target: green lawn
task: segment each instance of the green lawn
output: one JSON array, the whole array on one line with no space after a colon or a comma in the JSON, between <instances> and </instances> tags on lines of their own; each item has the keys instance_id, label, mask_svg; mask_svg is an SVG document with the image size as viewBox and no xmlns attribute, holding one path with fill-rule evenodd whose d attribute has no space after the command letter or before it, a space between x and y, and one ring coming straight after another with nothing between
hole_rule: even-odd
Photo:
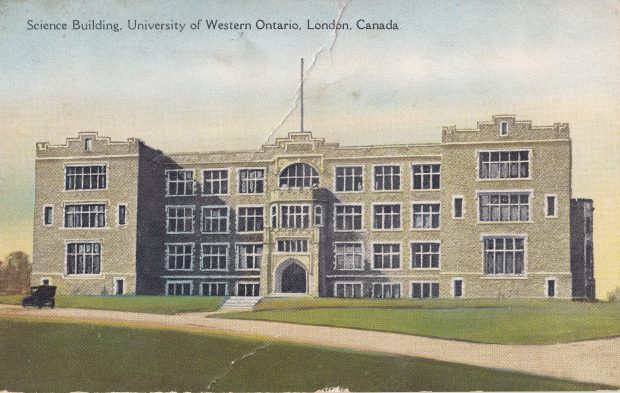
<instances>
[{"instance_id":1,"label":"green lawn","mask_svg":"<svg viewBox=\"0 0 620 393\"><path fill-rule=\"evenodd\" d=\"M566 342L608 337L620 336L620 303L593 303L556 300L507 300L430 300L424 301L414 300L332 299L280 299L274 298L261 301L255 311L216 315L220 318L253 319L305 324L333 326L401 333L474 342L509 344L542 344Z\"/></svg>"},{"instance_id":2,"label":"green lawn","mask_svg":"<svg viewBox=\"0 0 620 393\"><path fill-rule=\"evenodd\" d=\"M555 390L596 390L610 387L559 380L529 375L415 358L369 354L281 343L275 343L201 333L189 333L158 329L135 328L104 325L29 320L20 318L0 317L0 365L0 390L19 391L292 391L310 391L337 386L355 391L392 391Z\"/></svg>"},{"instance_id":3,"label":"green lawn","mask_svg":"<svg viewBox=\"0 0 620 393\"><path fill-rule=\"evenodd\" d=\"M56 307L71 308L100 309L105 310L139 312L166 314L173 314L185 312L202 312L215 311L223 301L223 297L200 297L152 296L96 296L74 295L58 295L56 298ZM0 297L0 303L9 304L21 304L22 295L4 295Z\"/></svg>"}]
</instances>

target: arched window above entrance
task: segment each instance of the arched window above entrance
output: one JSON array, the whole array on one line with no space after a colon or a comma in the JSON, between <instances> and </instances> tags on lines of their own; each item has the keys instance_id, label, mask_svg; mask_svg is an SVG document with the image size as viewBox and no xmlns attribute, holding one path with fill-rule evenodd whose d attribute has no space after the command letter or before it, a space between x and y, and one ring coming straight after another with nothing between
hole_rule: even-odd
<instances>
[{"instance_id":1,"label":"arched window above entrance","mask_svg":"<svg viewBox=\"0 0 620 393\"><path fill-rule=\"evenodd\" d=\"M280 175L279 182L280 187L295 187L297 188L318 186L319 182L319 178L317 170L309 164L303 163L296 163L290 165L283 169Z\"/></svg>"}]
</instances>

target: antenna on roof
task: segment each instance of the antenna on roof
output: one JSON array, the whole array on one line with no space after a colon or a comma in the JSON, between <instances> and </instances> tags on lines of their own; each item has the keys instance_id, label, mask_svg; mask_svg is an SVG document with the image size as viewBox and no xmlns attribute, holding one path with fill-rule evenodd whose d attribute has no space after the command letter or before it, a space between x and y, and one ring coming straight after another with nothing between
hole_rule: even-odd
<instances>
[{"instance_id":1,"label":"antenna on roof","mask_svg":"<svg viewBox=\"0 0 620 393\"><path fill-rule=\"evenodd\" d=\"M300 132L304 132L304 117L303 95L304 73L304 60L305 59L301 58L301 66L300 87Z\"/></svg>"}]
</instances>

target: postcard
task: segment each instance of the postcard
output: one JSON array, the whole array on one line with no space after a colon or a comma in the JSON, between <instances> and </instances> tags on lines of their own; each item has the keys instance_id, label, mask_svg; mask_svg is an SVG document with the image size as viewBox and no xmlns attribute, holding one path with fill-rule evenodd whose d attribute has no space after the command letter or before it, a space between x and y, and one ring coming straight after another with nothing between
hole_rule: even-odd
<instances>
[{"instance_id":1,"label":"postcard","mask_svg":"<svg viewBox=\"0 0 620 393\"><path fill-rule=\"evenodd\" d=\"M620 3L616 1L373 1L369 0L257 1L24 1L0 1L0 364L0 390L32 392L115 391L591 391L620 389L620 187L618 182L620 105Z\"/></svg>"}]
</instances>

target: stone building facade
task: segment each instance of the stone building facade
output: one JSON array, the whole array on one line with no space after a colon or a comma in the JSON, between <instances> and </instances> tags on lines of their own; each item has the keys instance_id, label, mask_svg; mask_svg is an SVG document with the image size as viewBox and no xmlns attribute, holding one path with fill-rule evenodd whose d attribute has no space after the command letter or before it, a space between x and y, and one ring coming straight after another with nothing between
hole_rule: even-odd
<instances>
[{"instance_id":1,"label":"stone building facade","mask_svg":"<svg viewBox=\"0 0 620 393\"><path fill-rule=\"evenodd\" d=\"M571 142L567 123L533 128L530 121L517 121L513 115L498 115L472 129L442 128L442 143L398 145L342 146L314 137L310 132L294 132L256 150L164 154L135 139L115 143L94 133L82 133L62 146L37 144L33 281L57 284L60 292L174 295L305 296L402 298L500 298L591 297L590 292L574 287L594 282L591 269L578 269L579 240L571 242L571 217L576 210L571 210Z\"/></svg>"}]
</instances>

